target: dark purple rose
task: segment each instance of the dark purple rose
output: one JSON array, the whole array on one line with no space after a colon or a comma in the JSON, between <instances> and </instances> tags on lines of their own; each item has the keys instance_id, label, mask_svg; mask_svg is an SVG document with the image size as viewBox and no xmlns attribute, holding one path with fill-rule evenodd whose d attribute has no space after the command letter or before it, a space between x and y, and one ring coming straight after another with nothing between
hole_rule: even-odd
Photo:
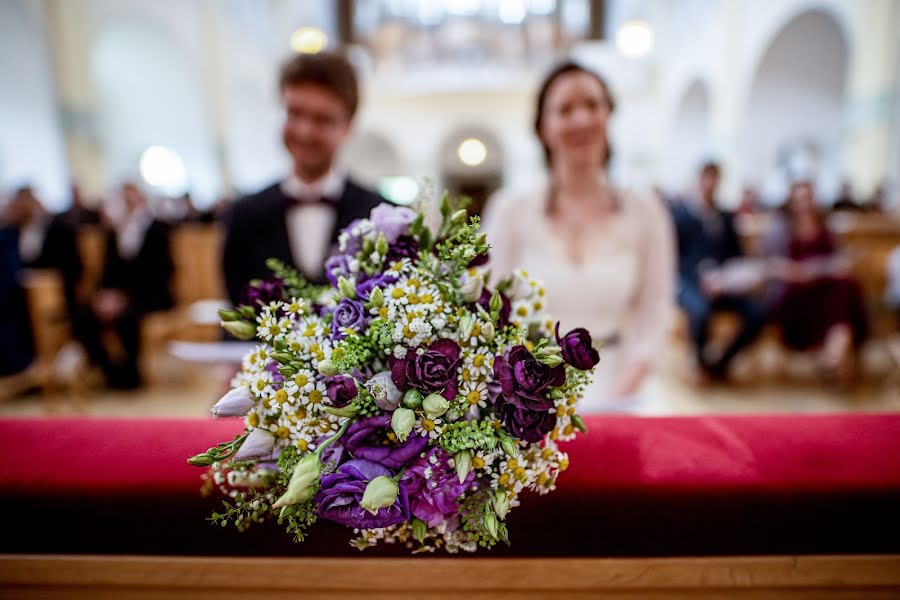
<instances>
[{"instance_id":1,"label":"dark purple rose","mask_svg":"<svg viewBox=\"0 0 900 600\"><path fill-rule=\"evenodd\" d=\"M501 309L499 313L498 323L498 327L502 329L510 324L511 303L508 297L501 292L500 295L502 303ZM490 312L490 302L493 292L486 287L485 287L478 302L479 305L483 307L485 311Z\"/></svg>"},{"instance_id":2,"label":"dark purple rose","mask_svg":"<svg viewBox=\"0 0 900 600\"><path fill-rule=\"evenodd\" d=\"M344 254L334 254L327 259L324 266L325 275L328 280L333 286L337 285L339 277L349 277L352 273L349 265L350 257Z\"/></svg>"},{"instance_id":3,"label":"dark purple rose","mask_svg":"<svg viewBox=\"0 0 900 600\"><path fill-rule=\"evenodd\" d=\"M364 309L362 303L348 298L343 298L338 304L333 313L332 324L331 322L333 338L339 340L345 338L345 333L341 330L348 327L358 333L362 333L366 326L367 321Z\"/></svg>"},{"instance_id":4,"label":"dark purple rose","mask_svg":"<svg viewBox=\"0 0 900 600\"><path fill-rule=\"evenodd\" d=\"M354 458L367 460L379 463L391 469L399 469L414 460L428 446L428 439L417 435L410 435L404 443L394 442L388 436L391 432L391 414L384 414L359 419L350 425L341 440L345 448Z\"/></svg>"},{"instance_id":5,"label":"dark purple rose","mask_svg":"<svg viewBox=\"0 0 900 600\"><path fill-rule=\"evenodd\" d=\"M403 359L390 358L391 373L393 381L402 392L414 388L426 395L430 393L439 393L449 400L454 400L457 394L458 382L458 370L461 360L459 347L456 342L446 339L441 339L436 341L421 354L414 350L410 350Z\"/></svg>"},{"instance_id":6,"label":"dark purple rose","mask_svg":"<svg viewBox=\"0 0 900 600\"><path fill-rule=\"evenodd\" d=\"M554 427L556 420L553 401L546 396L551 388L561 386L565 381L565 370L563 366L549 367L537 360L525 347L520 345L513 348L507 357L497 357L495 361L494 375L501 385L501 394L496 401L495 408L505 428L515 436L530 442L540 441Z\"/></svg>"},{"instance_id":7,"label":"dark purple rose","mask_svg":"<svg viewBox=\"0 0 900 600\"><path fill-rule=\"evenodd\" d=\"M557 322L555 328L555 333L557 342L561 349L563 358L566 363L575 368L581 370L589 370L594 367L598 363L600 359L598 351L593 347L590 334L585 328L577 328L570 331L562 338L559 337L559 322Z\"/></svg>"},{"instance_id":8,"label":"dark purple rose","mask_svg":"<svg viewBox=\"0 0 900 600\"><path fill-rule=\"evenodd\" d=\"M388 264L398 261L403 258L409 258L414 260L418 255L420 248L418 241L410 235L403 235L390 245L386 256L386 260Z\"/></svg>"},{"instance_id":9,"label":"dark purple rose","mask_svg":"<svg viewBox=\"0 0 900 600\"><path fill-rule=\"evenodd\" d=\"M486 264L489 260L489 253L486 253L478 255L471 260L466 267L471 268L481 266Z\"/></svg>"},{"instance_id":10,"label":"dark purple rose","mask_svg":"<svg viewBox=\"0 0 900 600\"><path fill-rule=\"evenodd\" d=\"M325 382L327 395L330 400L330 406L337 408L343 408L359 395L354 378L343 375L336 375L326 379Z\"/></svg>"},{"instance_id":11,"label":"dark purple rose","mask_svg":"<svg viewBox=\"0 0 900 600\"><path fill-rule=\"evenodd\" d=\"M269 280L253 280L245 287L242 293L239 304L246 306L250 306L256 309L260 307L276 301L283 301L287 298L282 279L277 278Z\"/></svg>"},{"instance_id":12,"label":"dark purple rose","mask_svg":"<svg viewBox=\"0 0 900 600\"><path fill-rule=\"evenodd\" d=\"M370 294L376 286L383 289L387 286L398 281L397 277L389 274L375 274L371 276L361 275L361 282L357 284L356 289L357 296L364 301L369 300Z\"/></svg>"},{"instance_id":13,"label":"dark purple rose","mask_svg":"<svg viewBox=\"0 0 900 600\"><path fill-rule=\"evenodd\" d=\"M342 464L334 473L322 476L320 489L313 500L318 506L318 517L339 523L348 527L366 529L383 528L409 520L409 508L408 493L404 484L400 482L398 498L392 506L379 509L374 515L364 509L360 505L366 486L373 479L380 476L391 477L395 474L382 465L368 460L355 459Z\"/></svg>"},{"instance_id":14,"label":"dark purple rose","mask_svg":"<svg viewBox=\"0 0 900 600\"><path fill-rule=\"evenodd\" d=\"M467 489L471 488L475 480L475 471L470 471L464 482L460 483L454 468L449 465L449 456L442 448L437 447L431 449L424 457L420 457L414 464L407 469L402 480L406 485L410 500L410 511L413 516L425 522L429 527L433 527L445 521L452 527L458 523L458 515L459 505L457 500ZM427 480L424 474L426 469L430 469L431 475ZM433 458L436 462L429 462Z\"/></svg>"}]
</instances>

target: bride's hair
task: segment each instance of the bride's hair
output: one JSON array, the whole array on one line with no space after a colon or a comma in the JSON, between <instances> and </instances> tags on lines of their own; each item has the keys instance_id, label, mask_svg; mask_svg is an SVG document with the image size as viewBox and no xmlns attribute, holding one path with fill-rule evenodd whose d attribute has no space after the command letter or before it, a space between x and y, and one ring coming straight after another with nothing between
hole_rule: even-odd
<instances>
[{"instance_id":1,"label":"bride's hair","mask_svg":"<svg viewBox=\"0 0 900 600\"><path fill-rule=\"evenodd\" d=\"M587 74L597 80L602 88L611 113L615 107L615 102L606 80L597 73L571 60L567 60L553 68L545 77L540 87L538 95L534 121L534 130L542 146L546 163L551 165L552 159L552 153L541 137L541 128L548 92L557 79L566 74L578 72ZM604 167L608 166L612 155L612 149L607 139L605 154L603 158Z\"/></svg>"}]
</instances>

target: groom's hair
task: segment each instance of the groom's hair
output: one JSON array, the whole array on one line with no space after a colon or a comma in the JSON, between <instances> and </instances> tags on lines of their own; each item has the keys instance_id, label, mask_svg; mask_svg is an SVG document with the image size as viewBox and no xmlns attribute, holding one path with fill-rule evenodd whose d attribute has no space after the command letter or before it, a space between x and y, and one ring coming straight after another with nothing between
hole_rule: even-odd
<instances>
[{"instance_id":1,"label":"groom's hair","mask_svg":"<svg viewBox=\"0 0 900 600\"><path fill-rule=\"evenodd\" d=\"M350 62L342 55L330 52L321 52L314 54L295 54L282 65L279 78L279 91L283 91L286 87L302 84L313 84L321 86L327 89L337 96L345 105L351 119L357 110L359 99L359 94L356 74Z\"/></svg>"}]
</instances>

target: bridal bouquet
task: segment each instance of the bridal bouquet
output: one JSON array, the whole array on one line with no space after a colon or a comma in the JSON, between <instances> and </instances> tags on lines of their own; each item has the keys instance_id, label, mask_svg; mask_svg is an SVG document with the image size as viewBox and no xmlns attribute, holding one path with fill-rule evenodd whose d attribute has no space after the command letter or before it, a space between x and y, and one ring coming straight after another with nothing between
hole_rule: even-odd
<instances>
[{"instance_id":1,"label":"bridal bouquet","mask_svg":"<svg viewBox=\"0 0 900 600\"><path fill-rule=\"evenodd\" d=\"M188 460L192 464L209 468L206 481L228 495L223 512L211 515L215 523L243 528L271 517L299 542L318 518L353 528L360 550L380 542L401 543L418 551L472 551L510 540L504 520L526 490L542 494L553 490L569 459L556 445L586 429L575 407L599 358L588 333L580 328L561 336L546 315L542 285L522 270L489 290L483 269L489 247L475 217L470 219L445 196L441 203L441 224L430 229L423 212L383 204L340 233L339 252L325 263L329 287L312 287L283 265L270 260L275 278L251 283L244 306L220 313L226 330L240 338L260 341L246 356L231 389L211 410L216 417L244 417L245 433Z\"/></svg>"}]
</instances>

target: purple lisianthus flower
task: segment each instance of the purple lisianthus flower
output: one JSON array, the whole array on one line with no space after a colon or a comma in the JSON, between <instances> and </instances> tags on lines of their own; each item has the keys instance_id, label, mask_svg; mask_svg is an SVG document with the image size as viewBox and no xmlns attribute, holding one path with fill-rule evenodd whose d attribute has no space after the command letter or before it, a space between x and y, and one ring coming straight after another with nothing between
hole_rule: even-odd
<instances>
[{"instance_id":1,"label":"purple lisianthus flower","mask_svg":"<svg viewBox=\"0 0 900 600\"><path fill-rule=\"evenodd\" d=\"M467 267L470 268L482 266L488 263L489 259L489 253L486 253L475 256L468 264Z\"/></svg>"},{"instance_id":2,"label":"purple lisianthus flower","mask_svg":"<svg viewBox=\"0 0 900 600\"><path fill-rule=\"evenodd\" d=\"M565 383L565 369L561 364L551 368L537 360L524 346L519 345L513 348L507 357L500 356L495 359L494 376L501 384L501 394L495 402L495 408L505 428L516 437L532 442L540 441L556 424L556 414L552 411L554 403L547 395L551 387L557 387Z\"/></svg>"},{"instance_id":3,"label":"purple lisianthus flower","mask_svg":"<svg viewBox=\"0 0 900 600\"><path fill-rule=\"evenodd\" d=\"M239 304L256 308L267 305L272 302L279 301L284 301L286 297L283 281L279 278L275 278L270 280L254 280L245 286L241 295Z\"/></svg>"},{"instance_id":4,"label":"purple lisianthus flower","mask_svg":"<svg viewBox=\"0 0 900 600\"><path fill-rule=\"evenodd\" d=\"M396 282L399 279L394 275L377 273L371 276L366 276L357 284L356 289L357 296L363 301L367 301L375 287L385 288L386 286Z\"/></svg>"},{"instance_id":5,"label":"purple lisianthus flower","mask_svg":"<svg viewBox=\"0 0 900 600\"><path fill-rule=\"evenodd\" d=\"M409 226L416 216L416 212L408 207L394 206L383 202L372 210L370 218L373 223L375 231L384 234L389 244L393 243L401 236L408 232Z\"/></svg>"},{"instance_id":6,"label":"purple lisianthus flower","mask_svg":"<svg viewBox=\"0 0 900 600\"><path fill-rule=\"evenodd\" d=\"M418 456L428 444L428 438L415 435L410 436L404 443L393 442L387 437L391 430L391 414L384 414L359 419L350 425L341 440L344 447L354 458L369 460L381 464L390 469L398 469L408 464Z\"/></svg>"},{"instance_id":7,"label":"purple lisianthus flower","mask_svg":"<svg viewBox=\"0 0 900 600\"><path fill-rule=\"evenodd\" d=\"M340 277L349 277L352 273L350 266L350 256L343 254L334 254L327 259L324 266L325 276L332 285L336 286Z\"/></svg>"},{"instance_id":8,"label":"purple lisianthus flower","mask_svg":"<svg viewBox=\"0 0 900 600\"><path fill-rule=\"evenodd\" d=\"M575 368L581 370L589 370L594 367L598 363L600 359L598 351L592 346L592 339L589 332L583 328L577 328L570 331L561 339L559 335L559 322L557 322L555 328L555 334L557 342L562 352L563 359L566 363Z\"/></svg>"},{"instance_id":9,"label":"purple lisianthus flower","mask_svg":"<svg viewBox=\"0 0 900 600\"><path fill-rule=\"evenodd\" d=\"M399 492L395 503L391 506L379 509L374 515L364 509L360 505L366 486L373 479L380 476L393 477L393 473L383 465L364 459L354 459L344 463L334 473L322 476L321 487L314 500L318 508L318 516L352 528L367 529L383 528L409 520L409 508L408 493L403 483L398 484Z\"/></svg>"},{"instance_id":10,"label":"purple lisianthus flower","mask_svg":"<svg viewBox=\"0 0 900 600\"><path fill-rule=\"evenodd\" d=\"M457 500L466 490L472 487L475 480L475 471L470 471L463 483L460 483L454 468L449 465L450 456L441 448L435 447L408 468L401 482L406 484L410 500L410 511L413 516L423 521L430 527L434 527L446 521L452 532L458 525L459 504ZM426 480L425 473L426 469L430 469L431 475Z\"/></svg>"},{"instance_id":11,"label":"purple lisianthus flower","mask_svg":"<svg viewBox=\"0 0 900 600\"><path fill-rule=\"evenodd\" d=\"M336 375L325 379L326 390L326 394L330 400L330 406L337 408L342 408L348 405L358 394L356 383L353 377L342 375Z\"/></svg>"},{"instance_id":12,"label":"purple lisianthus flower","mask_svg":"<svg viewBox=\"0 0 900 600\"><path fill-rule=\"evenodd\" d=\"M502 303L501 309L499 313L498 323L498 327L502 329L510 324L511 304L509 298L501 291L500 296ZM485 311L490 312L490 302L493 292L486 287L485 287L478 302L479 305L483 307Z\"/></svg>"},{"instance_id":13,"label":"purple lisianthus flower","mask_svg":"<svg viewBox=\"0 0 900 600\"><path fill-rule=\"evenodd\" d=\"M343 298L338 304L333 313L333 318L331 324L333 337L339 340L347 336L342 329L349 328L360 334L364 330L367 324L367 318L362 303L348 298Z\"/></svg>"},{"instance_id":14,"label":"purple lisianthus flower","mask_svg":"<svg viewBox=\"0 0 900 600\"><path fill-rule=\"evenodd\" d=\"M403 258L415 259L418 255L420 248L418 241L410 235L403 235L390 245L386 255L386 259L389 264L400 260Z\"/></svg>"},{"instance_id":15,"label":"purple lisianthus flower","mask_svg":"<svg viewBox=\"0 0 900 600\"><path fill-rule=\"evenodd\" d=\"M458 369L461 361L458 343L448 339L441 339L434 342L420 354L416 351L408 351L402 360L392 356L390 362L392 380L402 392L413 388L425 394L438 393L448 400L455 400L458 388Z\"/></svg>"}]
</instances>

